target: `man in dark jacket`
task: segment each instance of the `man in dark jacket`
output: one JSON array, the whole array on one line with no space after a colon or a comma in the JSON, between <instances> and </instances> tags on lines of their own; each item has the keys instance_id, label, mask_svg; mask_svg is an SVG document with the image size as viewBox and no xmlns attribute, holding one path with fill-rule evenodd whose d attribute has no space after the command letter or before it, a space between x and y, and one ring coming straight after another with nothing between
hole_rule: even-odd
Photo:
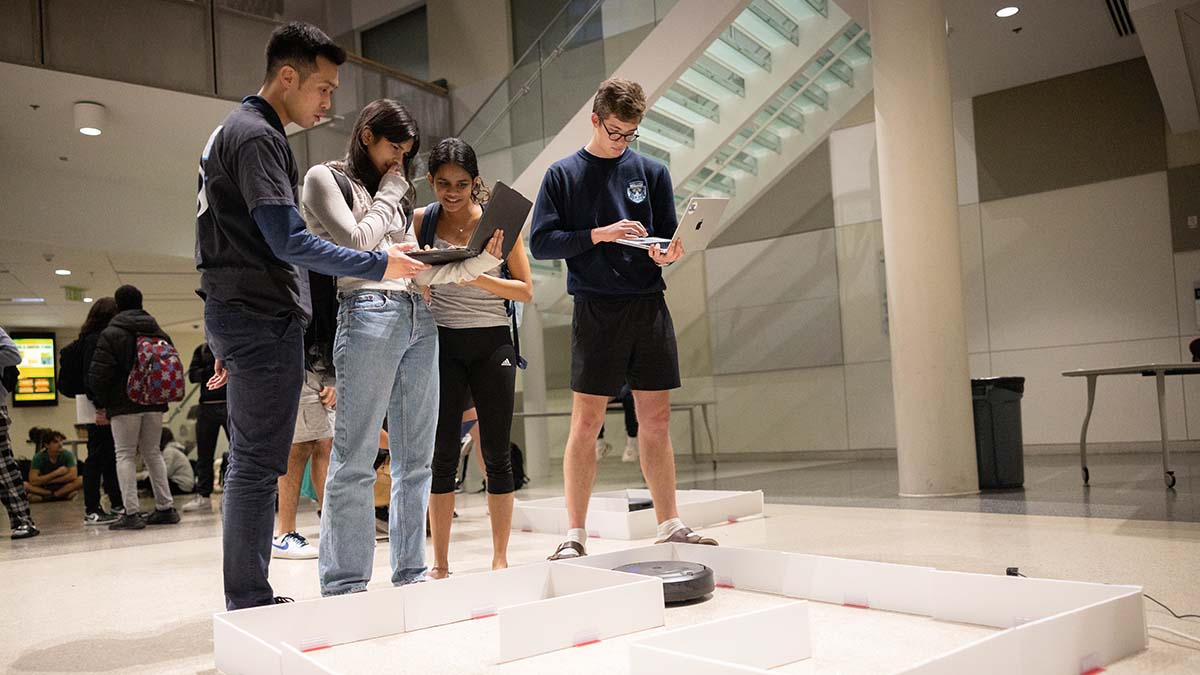
<instances>
[{"instance_id":1,"label":"man in dark jacket","mask_svg":"<svg viewBox=\"0 0 1200 675\"><path fill-rule=\"evenodd\" d=\"M197 457L195 498L183 506L182 511L211 512L211 495L214 479L213 471L216 447L220 431L224 429L228 440L226 385L210 390L205 384L215 376L215 356L206 341L195 349L188 371L189 381L200 385L200 404L197 411L196 426Z\"/></svg>"},{"instance_id":2,"label":"man in dark jacket","mask_svg":"<svg viewBox=\"0 0 1200 675\"><path fill-rule=\"evenodd\" d=\"M127 382L136 362L137 339L142 336L159 338L171 342L170 338L159 326L156 320L142 309L142 294L137 288L126 284L115 291L118 313L100 334L89 370L89 383L98 407L104 408L111 424L116 450L118 475L126 513L108 528L113 530L142 529L148 524L177 524L180 519L174 506L165 465L159 446L163 414L167 409L166 404L144 405L132 401L127 392ZM156 510L147 517L139 512L136 473L136 456L139 452L149 473L156 504Z\"/></svg>"}]
</instances>

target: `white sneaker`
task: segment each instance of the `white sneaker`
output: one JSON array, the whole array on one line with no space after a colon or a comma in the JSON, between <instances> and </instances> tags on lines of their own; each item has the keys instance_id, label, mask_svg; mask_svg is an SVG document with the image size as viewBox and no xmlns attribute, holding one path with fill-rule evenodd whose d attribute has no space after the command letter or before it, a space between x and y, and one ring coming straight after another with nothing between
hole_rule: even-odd
<instances>
[{"instance_id":1,"label":"white sneaker","mask_svg":"<svg viewBox=\"0 0 1200 675\"><path fill-rule=\"evenodd\" d=\"M303 536L296 532L290 532L273 539L273 557L285 559L312 559L318 557L318 548L309 544Z\"/></svg>"},{"instance_id":2,"label":"white sneaker","mask_svg":"<svg viewBox=\"0 0 1200 675\"><path fill-rule=\"evenodd\" d=\"M622 455L622 462L629 463L637 462L639 450L637 440L636 438L628 438Z\"/></svg>"},{"instance_id":3,"label":"white sneaker","mask_svg":"<svg viewBox=\"0 0 1200 675\"><path fill-rule=\"evenodd\" d=\"M184 512L192 512L199 511L212 512L212 507L211 500L209 497L197 496L186 504L182 506L181 510Z\"/></svg>"},{"instance_id":4,"label":"white sneaker","mask_svg":"<svg viewBox=\"0 0 1200 675\"><path fill-rule=\"evenodd\" d=\"M607 456L612 451L612 445L603 439L597 438L595 445L596 459L600 460Z\"/></svg>"}]
</instances>

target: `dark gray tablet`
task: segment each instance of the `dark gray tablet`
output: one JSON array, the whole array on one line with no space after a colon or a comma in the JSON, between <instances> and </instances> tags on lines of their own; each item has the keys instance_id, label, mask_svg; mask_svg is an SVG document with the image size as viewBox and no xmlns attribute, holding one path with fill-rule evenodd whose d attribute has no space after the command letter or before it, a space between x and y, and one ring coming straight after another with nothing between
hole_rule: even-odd
<instances>
[{"instance_id":1,"label":"dark gray tablet","mask_svg":"<svg viewBox=\"0 0 1200 675\"><path fill-rule=\"evenodd\" d=\"M497 182L479 222L467 246L409 252L405 254L416 260L432 265L441 265L456 262L476 256L483 252L495 230L502 229L504 234L502 259L507 257L520 234L533 204L519 193L501 182Z\"/></svg>"}]
</instances>

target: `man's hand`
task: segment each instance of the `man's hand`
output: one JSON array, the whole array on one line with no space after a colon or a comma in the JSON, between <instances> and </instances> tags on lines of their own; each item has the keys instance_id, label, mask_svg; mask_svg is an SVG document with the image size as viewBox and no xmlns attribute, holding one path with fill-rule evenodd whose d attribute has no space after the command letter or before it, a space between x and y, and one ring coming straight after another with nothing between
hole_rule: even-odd
<instances>
[{"instance_id":1,"label":"man's hand","mask_svg":"<svg viewBox=\"0 0 1200 675\"><path fill-rule=\"evenodd\" d=\"M211 391L222 387L226 385L228 380L228 373L220 359L215 359L214 374L206 383L206 388Z\"/></svg>"},{"instance_id":2,"label":"man's hand","mask_svg":"<svg viewBox=\"0 0 1200 675\"><path fill-rule=\"evenodd\" d=\"M393 279L412 278L422 271L429 269L430 265L415 260L407 256L405 252L413 250L417 248L416 244L409 243L391 245L387 251L388 262L384 278L389 280Z\"/></svg>"},{"instance_id":3,"label":"man's hand","mask_svg":"<svg viewBox=\"0 0 1200 675\"><path fill-rule=\"evenodd\" d=\"M109 426L109 421L106 412L106 410L102 408L97 408L95 415L95 421L98 426Z\"/></svg>"},{"instance_id":4,"label":"man's hand","mask_svg":"<svg viewBox=\"0 0 1200 675\"><path fill-rule=\"evenodd\" d=\"M319 394L319 400L327 409L334 410L336 409L337 397L336 388L334 387L324 386Z\"/></svg>"},{"instance_id":5,"label":"man's hand","mask_svg":"<svg viewBox=\"0 0 1200 675\"><path fill-rule=\"evenodd\" d=\"M648 250L649 256L654 262L660 266L665 266L676 261L685 254L680 239L673 239L665 251L658 245L652 245Z\"/></svg>"},{"instance_id":6,"label":"man's hand","mask_svg":"<svg viewBox=\"0 0 1200 675\"><path fill-rule=\"evenodd\" d=\"M593 243L612 242L624 239L643 237L647 235L647 231L640 222L624 219L610 225L591 230L591 238Z\"/></svg>"}]
</instances>

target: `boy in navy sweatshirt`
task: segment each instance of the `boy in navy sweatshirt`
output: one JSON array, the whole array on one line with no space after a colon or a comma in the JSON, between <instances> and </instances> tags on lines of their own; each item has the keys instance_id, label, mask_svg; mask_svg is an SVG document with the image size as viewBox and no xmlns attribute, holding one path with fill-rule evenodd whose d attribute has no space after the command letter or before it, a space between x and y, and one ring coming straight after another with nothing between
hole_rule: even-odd
<instances>
[{"instance_id":1,"label":"boy in navy sweatshirt","mask_svg":"<svg viewBox=\"0 0 1200 675\"><path fill-rule=\"evenodd\" d=\"M574 299L571 388L573 393L571 428L564 456L564 475L569 524L567 538L549 558L553 560L585 556L586 518L596 466L594 443L604 420L606 406L627 381L633 391L639 426L641 466L655 505L660 542L717 544L682 525L676 507L674 454L669 436L670 390L680 387L677 347L673 325L663 294L665 287L661 270L685 254L678 240L665 250L653 245L648 252L614 242L644 236L672 238L677 225L671 180L667 167L628 148L647 107L641 85L615 77L602 83L593 101L592 137L584 148L550 166L535 202L530 249L536 259L565 259L568 267L567 289Z\"/></svg>"}]
</instances>

